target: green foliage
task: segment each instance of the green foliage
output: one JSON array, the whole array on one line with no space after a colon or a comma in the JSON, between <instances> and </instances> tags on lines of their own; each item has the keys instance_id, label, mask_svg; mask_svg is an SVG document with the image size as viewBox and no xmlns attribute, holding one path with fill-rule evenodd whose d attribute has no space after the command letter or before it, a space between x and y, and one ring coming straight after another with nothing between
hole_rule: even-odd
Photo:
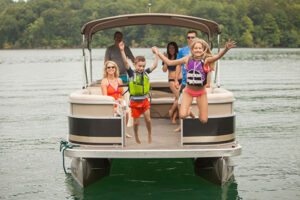
<instances>
[{"instance_id":1,"label":"green foliage","mask_svg":"<svg viewBox=\"0 0 300 200\"><path fill-rule=\"evenodd\" d=\"M179 0L30 0L24 1L0 0L0 48L54 48L77 47L81 46L81 28L86 22L97 19L112 16L134 13L144 13L148 12L148 3L152 2L151 12L162 13L171 13L189 15L203 18L215 21L220 24L222 32L221 42L224 44L226 40L230 38L237 41L239 47L300 47L300 0L187 0L183 1ZM92 43L93 47L103 48L113 44L113 33L117 30L123 31L124 36L124 40L127 45L137 47L149 47L154 45L165 47L169 41L175 41L180 46L186 45L186 36L187 29L183 28L160 26L135 26L131 27L125 27L102 31L94 35ZM206 38L205 34L198 33L200 37Z\"/></svg>"},{"instance_id":2,"label":"green foliage","mask_svg":"<svg viewBox=\"0 0 300 200\"><path fill-rule=\"evenodd\" d=\"M280 42L280 31L274 17L271 14L267 13L264 18L262 25L263 33L263 39L266 43L267 46L275 46L279 44Z\"/></svg>"},{"instance_id":3,"label":"green foliage","mask_svg":"<svg viewBox=\"0 0 300 200\"><path fill-rule=\"evenodd\" d=\"M253 39L252 35L249 30L245 30L247 31L243 32L242 37L241 35L239 42L240 40L239 44L240 46L244 46L251 47L253 46Z\"/></svg>"},{"instance_id":4,"label":"green foliage","mask_svg":"<svg viewBox=\"0 0 300 200\"><path fill-rule=\"evenodd\" d=\"M0 13L4 10L9 6L14 3L13 2L12 0L1 0L0 3Z\"/></svg>"}]
</instances>

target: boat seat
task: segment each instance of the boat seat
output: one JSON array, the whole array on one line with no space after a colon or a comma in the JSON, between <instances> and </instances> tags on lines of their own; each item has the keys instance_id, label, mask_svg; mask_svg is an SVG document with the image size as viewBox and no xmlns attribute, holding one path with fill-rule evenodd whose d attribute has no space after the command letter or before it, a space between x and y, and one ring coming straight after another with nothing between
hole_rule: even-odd
<instances>
[{"instance_id":1,"label":"boat seat","mask_svg":"<svg viewBox=\"0 0 300 200\"><path fill-rule=\"evenodd\" d=\"M99 87L91 88L79 90L75 92L70 95L71 111L71 115L73 116L90 117L113 117L114 115L114 108L116 103L115 102L114 98L109 96L103 95L101 95L101 88Z\"/></svg>"},{"instance_id":2,"label":"boat seat","mask_svg":"<svg viewBox=\"0 0 300 200\"><path fill-rule=\"evenodd\" d=\"M228 90L221 88L207 88L207 92L208 96L207 96L209 104L210 103L219 102L230 101L234 101L235 99L233 93L228 91Z\"/></svg>"},{"instance_id":3,"label":"boat seat","mask_svg":"<svg viewBox=\"0 0 300 200\"><path fill-rule=\"evenodd\" d=\"M233 93L232 93L225 89L221 88L207 88L208 110L208 116L215 116L232 115L233 113L233 105L232 105L235 100ZM172 107L174 100L174 95L167 92L159 91L151 91L152 95L151 104L151 117L158 118L162 117L163 118L167 118L169 117L168 112L171 107ZM198 113L198 109L197 104L195 98L194 99L192 105L192 110L193 112L197 117Z\"/></svg>"},{"instance_id":4,"label":"boat seat","mask_svg":"<svg viewBox=\"0 0 300 200\"><path fill-rule=\"evenodd\" d=\"M113 97L102 95L101 88L102 87L88 87L87 89L83 89L75 92L70 95L70 99L71 103L72 114L75 115L83 116L98 117L111 117L116 115L114 112L114 107L116 102ZM129 92L128 92L124 94L125 96L125 103L127 108L126 108L129 112L129 118L127 126L129 127L133 126L133 120L130 113L129 102ZM102 103L102 104L93 105L90 103L95 102ZM75 105L74 101L81 102L81 104L77 104ZM127 91L127 87L122 90ZM83 103L86 102L86 104Z\"/></svg>"}]
</instances>

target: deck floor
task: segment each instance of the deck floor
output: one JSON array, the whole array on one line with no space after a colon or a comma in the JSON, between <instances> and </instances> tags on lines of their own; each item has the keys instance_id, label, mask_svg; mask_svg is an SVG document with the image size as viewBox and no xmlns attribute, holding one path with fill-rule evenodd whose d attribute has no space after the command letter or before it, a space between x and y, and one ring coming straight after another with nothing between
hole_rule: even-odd
<instances>
[{"instance_id":1,"label":"deck floor","mask_svg":"<svg viewBox=\"0 0 300 200\"><path fill-rule=\"evenodd\" d=\"M139 119L141 124L140 124L138 132L139 132L139 136L142 143L143 144L137 144L134 135L133 127L131 127L127 128L127 133L128 133L134 137L130 138L126 138L126 148L129 149L170 149L177 148L181 146L180 141L180 132L174 132L174 128L175 129L180 125L175 125L171 123L171 120L167 119L161 119L153 118L151 119L152 125L152 143L148 145L148 136L147 127L146 129L144 118Z\"/></svg>"}]
</instances>

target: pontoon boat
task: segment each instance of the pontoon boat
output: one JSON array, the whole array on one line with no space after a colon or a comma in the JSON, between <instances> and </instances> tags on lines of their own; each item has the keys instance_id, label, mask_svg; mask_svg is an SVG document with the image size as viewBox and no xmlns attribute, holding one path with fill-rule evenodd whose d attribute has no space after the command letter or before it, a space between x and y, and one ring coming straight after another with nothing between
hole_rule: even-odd
<instances>
[{"instance_id":1,"label":"pontoon boat","mask_svg":"<svg viewBox=\"0 0 300 200\"><path fill-rule=\"evenodd\" d=\"M87 23L81 28L82 44L84 79L83 89L76 91L70 95L70 106L68 142L63 145L65 156L72 158L71 171L74 178L83 186L89 185L109 174L111 159L178 158L194 159L195 173L217 184L223 185L232 176L234 167L231 157L241 155L241 147L236 140L235 129L234 97L233 93L219 86L218 75L219 63L217 63L211 88L207 89L209 122L203 125L198 119L189 118L182 120L181 133L173 133L174 125L171 124L168 113L174 101L174 96L171 92L167 81L151 81L151 102L152 134L153 141L151 145L147 143L137 144L134 139L127 139L124 132L133 130L125 126L125 110L112 97L101 95L100 80L92 80L93 65L91 44L93 36L96 32L117 27L144 25L159 25L183 27L204 32L207 36L208 43L213 47L213 35L218 37L218 50L220 50L219 44L221 31L220 26L215 22L208 20L189 16L172 14L144 13L115 16L96 20ZM143 124L139 129L141 138L147 134L146 129ZM195 101L192 106L193 113L199 113ZM114 113L115 104L119 110L119 116ZM86 58L86 48L89 52L89 62ZM126 100L128 105L128 94Z\"/></svg>"}]
</instances>

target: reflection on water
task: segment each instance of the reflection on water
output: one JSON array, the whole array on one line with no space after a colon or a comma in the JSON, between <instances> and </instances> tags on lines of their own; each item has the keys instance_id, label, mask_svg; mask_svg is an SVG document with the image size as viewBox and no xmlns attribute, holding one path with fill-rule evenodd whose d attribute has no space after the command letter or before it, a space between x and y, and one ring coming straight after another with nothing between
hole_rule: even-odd
<instances>
[{"instance_id":1,"label":"reflection on water","mask_svg":"<svg viewBox=\"0 0 300 200\"><path fill-rule=\"evenodd\" d=\"M160 199L170 199L174 200L179 199L218 199L222 200L233 199L241 199L238 195L238 186L233 176L229 182L222 186L215 185L206 181L200 177L194 174L193 163L193 159L114 159L112 162L111 175L83 189L72 179L70 175L66 175L66 186L70 194L75 199Z\"/></svg>"}]
</instances>

